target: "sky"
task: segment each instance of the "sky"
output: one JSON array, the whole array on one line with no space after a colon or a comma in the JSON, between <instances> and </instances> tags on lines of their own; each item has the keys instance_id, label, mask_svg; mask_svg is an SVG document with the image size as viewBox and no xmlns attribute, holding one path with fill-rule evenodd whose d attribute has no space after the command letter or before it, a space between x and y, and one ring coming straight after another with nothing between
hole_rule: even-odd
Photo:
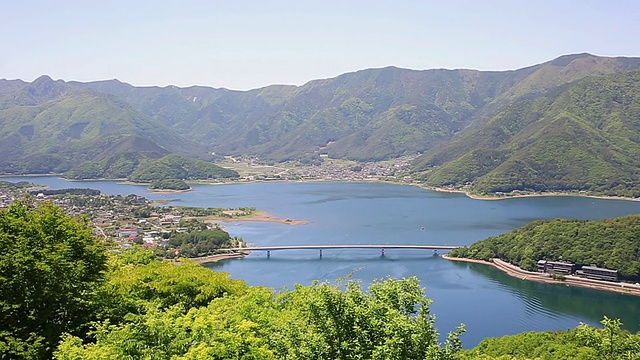
<instances>
[{"instance_id":1,"label":"sky","mask_svg":"<svg viewBox=\"0 0 640 360\"><path fill-rule=\"evenodd\" d=\"M55 79L86 81L116 79L138 86L184 86L198 85L244 90L275 84L302 85L310 80L328 78L352 71L390 66L414 69L461 68L484 70L511 70L547 61L565 54L586 52L604 56L640 56L640 0L527 0L353 1L316 0L278 1L118 0L5 0L0 13L0 78L32 81L45 73Z\"/></svg>"}]
</instances>

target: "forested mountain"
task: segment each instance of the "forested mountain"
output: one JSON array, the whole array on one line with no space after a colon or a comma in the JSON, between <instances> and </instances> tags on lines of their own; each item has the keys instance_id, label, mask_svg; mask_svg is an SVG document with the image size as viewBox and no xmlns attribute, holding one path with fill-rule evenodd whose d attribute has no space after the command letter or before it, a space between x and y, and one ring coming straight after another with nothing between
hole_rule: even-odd
<instances>
[{"instance_id":1,"label":"forested mountain","mask_svg":"<svg viewBox=\"0 0 640 360\"><path fill-rule=\"evenodd\" d=\"M214 164L200 160L192 159L176 154L171 154L154 161L150 161L140 166L129 176L129 180L137 182L149 182L166 179L194 180L203 179L218 179L223 178L227 179L238 178L239 176L237 172L233 170L223 168Z\"/></svg>"},{"instance_id":2,"label":"forested mountain","mask_svg":"<svg viewBox=\"0 0 640 360\"><path fill-rule=\"evenodd\" d=\"M320 155L366 161L380 160L409 154L424 153L414 166L417 176L431 185L462 185L473 182L473 191L490 192L520 190L583 190L625 195L639 195L636 189L637 105L639 58L610 58L584 54L565 55L549 62L511 71L488 71L435 69L419 71L391 67L358 71L329 79L311 81L303 86L276 85L248 91L235 91L202 87L136 87L114 80L83 83L56 81L44 76L31 83L14 80L0 80L0 151L6 155L0 163L1 172L42 172L71 170L86 161L85 168L99 162L105 176L122 173L122 163L130 167L149 157L155 159L173 152L206 159L212 152L221 155L254 155L266 161L300 160L307 163L320 161ZM151 153L143 156L133 146L140 139L147 141L146 148L158 147Z\"/></svg>"},{"instance_id":3,"label":"forested mountain","mask_svg":"<svg viewBox=\"0 0 640 360\"><path fill-rule=\"evenodd\" d=\"M64 172L86 161L99 161L132 151L138 155L157 157L170 152L184 152L188 153L205 152L199 146L183 137L161 122L145 115L134 109L123 100L113 96L88 89L77 88L59 80L55 82L47 76L42 76L33 82L6 93L0 100L0 151L3 155L0 159L0 168L3 172L22 173L26 172L37 173ZM2 84L3 92L10 86L17 87L14 82L10 85ZM143 147L151 150L150 152L142 151Z\"/></svg>"},{"instance_id":4,"label":"forested mountain","mask_svg":"<svg viewBox=\"0 0 640 360\"><path fill-rule=\"evenodd\" d=\"M437 186L458 185L473 182L475 192L508 192L513 190L546 191L560 191L583 190L614 195L640 196L640 191L637 187L640 179L640 71L629 71L604 76L590 77L535 95L526 97L512 102L488 121L469 129L451 141L428 152L418 159L417 169L422 170L427 183Z\"/></svg>"}]
</instances>

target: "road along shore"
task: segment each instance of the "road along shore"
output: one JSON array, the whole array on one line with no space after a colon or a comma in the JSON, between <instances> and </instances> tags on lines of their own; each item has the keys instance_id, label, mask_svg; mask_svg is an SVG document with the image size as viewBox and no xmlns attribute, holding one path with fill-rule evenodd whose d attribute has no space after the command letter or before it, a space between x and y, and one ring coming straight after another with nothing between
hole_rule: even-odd
<instances>
[{"instance_id":1,"label":"road along shore","mask_svg":"<svg viewBox=\"0 0 640 360\"><path fill-rule=\"evenodd\" d=\"M551 279L550 274L527 271L507 262L494 258L491 262L480 260L465 258L457 258L444 255L442 257L447 260L465 262L477 263L492 266L505 273L511 276L522 280L553 284L563 284L567 286L575 286L604 291L608 291L637 296L640 296L640 285L620 282L612 282L588 279L570 275L564 276L564 280Z\"/></svg>"}]
</instances>

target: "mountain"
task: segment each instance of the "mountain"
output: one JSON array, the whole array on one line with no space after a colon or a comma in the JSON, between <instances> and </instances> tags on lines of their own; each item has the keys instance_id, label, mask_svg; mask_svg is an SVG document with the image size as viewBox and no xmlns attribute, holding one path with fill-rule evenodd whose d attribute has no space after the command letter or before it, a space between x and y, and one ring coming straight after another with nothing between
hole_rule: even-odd
<instances>
[{"instance_id":1,"label":"mountain","mask_svg":"<svg viewBox=\"0 0 640 360\"><path fill-rule=\"evenodd\" d=\"M125 144L136 144L141 141L154 144L158 156L171 152L178 152L190 154L199 152L204 153L204 149L180 135L161 122L138 112L124 101L116 97L88 89L75 87L60 80L54 82L49 76L42 76L32 83L11 85L17 90L7 92L0 99L0 152L5 155L0 159L0 167L4 172L19 173L56 173L69 170L87 161L95 162L130 150Z\"/></svg>"},{"instance_id":2,"label":"mountain","mask_svg":"<svg viewBox=\"0 0 640 360\"><path fill-rule=\"evenodd\" d=\"M506 192L516 190L581 190L634 196L637 173L637 130L634 124L637 75L633 71L640 69L640 58L602 57L584 53L563 56L544 63L509 71L443 70L411 70L392 67L362 70L297 86L276 85L248 91L236 91L203 87L136 87L114 79L87 83L56 81L44 76L29 84L18 80L0 80L0 150L5 156L0 161L1 172L69 172L69 177L91 173L106 176L127 176L142 163L173 153L210 160L212 155L248 155L275 162L294 160L304 163L321 163L321 156L366 161L373 161L413 154L422 154L414 165L415 176L430 185L471 186L475 192Z\"/></svg>"},{"instance_id":3,"label":"mountain","mask_svg":"<svg viewBox=\"0 0 640 360\"><path fill-rule=\"evenodd\" d=\"M428 152L419 158L416 167L428 184L436 186L473 184L473 191L481 193L509 192L514 190L525 191L587 191L612 195L640 196L640 190L637 186L640 178L640 72L636 70L617 73L604 76L592 76L537 94L518 99L493 116L489 121L470 125L468 129L451 141Z\"/></svg>"},{"instance_id":4,"label":"mountain","mask_svg":"<svg viewBox=\"0 0 640 360\"><path fill-rule=\"evenodd\" d=\"M279 161L317 158L321 152L331 157L368 161L378 160L426 151L452 138L461 130L487 121L506 106L519 99L537 95L588 76L603 75L640 68L640 58L614 58L600 57L588 54L575 54L563 56L548 62L513 71L442 70L438 69L418 71L392 67L365 70L344 74L332 79L314 80L302 86L273 86L247 91L235 91L202 87L134 87L116 80L70 84L119 97L140 112L162 122L176 131L218 153L229 155L251 154L267 160Z\"/></svg>"}]
</instances>

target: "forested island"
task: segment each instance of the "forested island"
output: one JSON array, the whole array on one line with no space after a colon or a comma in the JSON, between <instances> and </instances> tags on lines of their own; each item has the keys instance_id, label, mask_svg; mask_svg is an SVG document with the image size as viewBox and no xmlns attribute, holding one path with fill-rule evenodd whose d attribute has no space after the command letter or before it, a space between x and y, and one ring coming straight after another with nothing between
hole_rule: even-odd
<instances>
[{"instance_id":1,"label":"forested island","mask_svg":"<svg viewBox=\"0 0 640 360\"><path fill-rule=\"evenodd\" d=\"M151 251L138 247L123 251L114 251L103 239L93 236L85 218L72 217L51 203L31 204L19 201L0 211L0 315L0 353L6 358L58 359L169 358L196 359L475 359L634 359L640 351L640 335L621 330L619 320L604 318L603 329L582 325L572 330L555 332L533 332L482 341L476 348L463 351L460 336L465 330L462 325L441 344L429 308L430 303L416 278L377 280L364 290L357 281L319 282L278 292L265 287L249 286L241 280L229 279L228 274L212 271L185 259L178 262L158 259Z\"/></svg>"},{"instance_id":2,"label":"forested island","mask_svg":"<svg viewBox=\"0 0 640 360\"><path fill-rule=\"evenodd\" d=\"M477 242L468 247L452 250L448 256L475 259L489 261L495 257L518 266L524 270L535 271L539 260L560 261L570 262L579 265L593 265L619 271L621 278L635 281L640 279L640 215L630 215L622 217L594 221L561 219L536 221L507 233Z\"/></svg>"}]
</instances>

